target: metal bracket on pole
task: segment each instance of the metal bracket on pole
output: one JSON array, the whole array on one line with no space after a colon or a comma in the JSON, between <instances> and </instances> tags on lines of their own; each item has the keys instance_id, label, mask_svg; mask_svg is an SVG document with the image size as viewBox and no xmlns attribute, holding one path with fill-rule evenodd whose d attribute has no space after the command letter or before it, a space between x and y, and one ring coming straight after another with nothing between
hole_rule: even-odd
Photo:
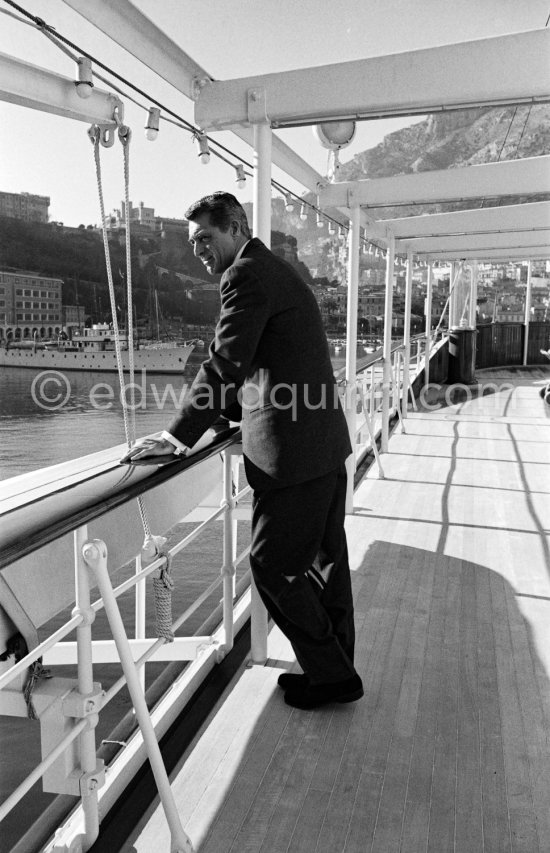
<instances>
[{"instance_id":1,"label":"metal bracket on pole","mask_svg":"<svg viewBox=\"0 0 550 853\"><path fill-rule=\"evenodd\" d=\"M247 90L247 100L248 120L250 124L254 124L269 123L269 118L267 114L267 100L265 87L255 87Z\"/></svg>"}]
</instances>

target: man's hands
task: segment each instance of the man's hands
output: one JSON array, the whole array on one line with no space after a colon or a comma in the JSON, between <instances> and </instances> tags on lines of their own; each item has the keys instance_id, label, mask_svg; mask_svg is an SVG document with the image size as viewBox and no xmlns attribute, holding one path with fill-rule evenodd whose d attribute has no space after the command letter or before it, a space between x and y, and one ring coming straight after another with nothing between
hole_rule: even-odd
<instances>
[{"instance_id":1,"label":"man's hands","mask_svg":"<svg viewBox=\"0 0 550 853\"><path fill-rule=\"evenodd\" d=\"M153 436L138 440L135 445L126 452L124 456L120 459L120 463L128 463L152 457L171 455L175 454L176 448L171 442L158 436Z\"/></svg>"}]
</instances>

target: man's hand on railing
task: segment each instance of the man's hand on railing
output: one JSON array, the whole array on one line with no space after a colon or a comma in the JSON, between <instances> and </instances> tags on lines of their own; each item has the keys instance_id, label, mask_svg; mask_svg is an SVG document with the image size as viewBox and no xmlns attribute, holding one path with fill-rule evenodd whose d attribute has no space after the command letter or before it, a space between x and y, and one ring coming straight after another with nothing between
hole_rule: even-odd
<instances>
[{"instance_id":1,"label":"man's hand on railing","mask_svg":"<svg viewBox=\"0 0 550 853\"><path fill-rule=\"evenodd\" d=\"M130 463L160 456L177 455L182 455L182 451L178 450L171 442L163 438L159 435L147 437L139 440L128 450L120 460L121 464L126 463Z\"/></svg>"}]
</instances>

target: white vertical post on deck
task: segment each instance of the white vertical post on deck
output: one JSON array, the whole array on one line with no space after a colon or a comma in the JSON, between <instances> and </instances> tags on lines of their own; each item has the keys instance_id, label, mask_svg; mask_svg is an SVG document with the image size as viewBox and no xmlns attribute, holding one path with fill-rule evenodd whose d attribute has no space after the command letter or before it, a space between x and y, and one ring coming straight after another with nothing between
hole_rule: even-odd
<instances>
[{"instance_id":1,"label":"white vertical post on deck","mask_svg":"<svg viewBox=\"0 0 550 853\"><path fill-rule=\"evenodd\" d=\"M393 234L389 236L386 260L386 282L384 328L383 356L382 403L382 419L381 452L387 452L389 441L389 420L390 396L392 385L392 367L391 358L393 303L393 287L395 252L395 240Z\"/></svg>"},{"instance_id":2,"label":"white vertical post on deck","mask_svg":"<svg viewBox=\"0 0 550 853\"><path fill-rule=\"evenodd\" d=\"M222 453L223 463L223 504L225 508L223 519L223 558L222 563L223 601L224 650L227 654L233 647L234 641L234 630L233 607L235 570L234 551L234 523L233 512L234 506L233 483L233 459L229 448Z\"/></svg>"},{"instance_id":3,"label":"white vertical post on deck","mask_svg":"<svg viewBox=\"0 0 550 853\"><path fill-rule=\"evenodd\" d=\"M411 357L411 313L412 291L413 259L412 251L408 251L407 255L406 276L405 302L404 323L404 351L402 389L402 404L401 408L402 418L406 418L408 409L408 400L410 380L409 369Z\"/></svg>"},{"instance_id":4,"label":"white vertical post on deck","mask_svg":"<svg viewBox=\"0 0 550 853\"><path fill-rule=\"evenodd\" d=\"M531 279L532 269L532 263L529 259L527 269L527 277L525 303L525 309L524 322L525 326L523 358L523 365L527 365L528 361L528 350L530 326L531 304L532 278Z\"/></svg>"},{"instance_id":5,"label":"white vertical post on deck","mask_svg":"<svg viewBox=\"0 0 550 853\"><path fill-rule=\"evenodd\" d=\"M425 305L425 361L424 386L428 385L430 381L430 353L432 342L431 326L432 324L432 303L433 281L433 265L429 261L427 269L427 281Z\"/></svg>"},{"instance_id":6,"label":"white vertical post on deck","mask_svg":"<svg viewBox=\"0 0 550 853\"><path fill-rule=\"evenodd\" d=\"M470 265L471 272L470 293L469 320L469 326L472 330L477 328L477 305L478 283L478 265L477 261L472 261Z\"/></svg>"},{"instance_id":7,"label":"white vertical post on deck","mask_svg":"<svg viewBox=\"0 0 550 853\"><path fill-rule=\"evenodd\" d=\"M269 248L271 244L271 173L272 131L267 119L253 123L254 135L254 193L253 216L253 234L263 242ZM252 663L264 664L267 659L268 627L268 615L252 578L251 583L251 657ZM251 92L250 99L261 97L261 92L256 94Z\"/></svg>"},{"instance_id":8,"label":"white vertical post on deck","mask_svg":"<svg viewBox=\"0 0 550 853\"><path fill-rule=\"evenodd\" d=\"M146 635L146 578L142 577L136 584L135 589L135 631L134 633L135 639L145 639ZM145 691L145 664L140 667L138 674L142 688ZM142 564L141 553L135 558L135 572L138 576L142 570Z\"/></svg>"},{"instance_id":9,"label":"white vertical post on deck","mask_svg":"<svg viewBox=\"0 0 550 853\"><path fill-rule=\"evenodd\" d=\"M95 612L91 606L89 571L82 554L82 548L88 537L87 525L74 530L75 592L75 608L72 615L81 614L83 621L76 627L77 659L77 673L78 691L81 696L90 696L94 693L92 642L92 625L95 618ZM81 797L84 820L86 844L90 847L98 837L99 831L98 790L87 790L83 785ZM96 756L95 727L91 721L91 725L82 732L79 737L80 767L84 774L93 773L96 769L97 761Z\"/></svg>"},{"instance_id":10,"label":"white vertical post on deck","mask_svg":"<svg viewBox=\"0 0 550 853\"><path fill-rule=\"evenodd\" d=\"M253 125L254 129L254 189L253 212L253 235L258 238L269 248L271 244L271 169L272 131L270 125L266 122L260 122Z\"/></svg>"},{"instance_id":11,"label":"white vertical post on deck","mask_svg":"<svg viewBox=\"0 0 550 853\"><path fill-rule=\"evenodd\" d=\"M356 436L356 400L357 346L358 290L360 239L360 206L354 201L353 191L349 191L350 225L348 236L348 282L347 305L347 340L345 374L346 385L345 410L352 449L352 455L346 460L347 474L346 512L353 513Z\"/></svg>"}]
</instances>

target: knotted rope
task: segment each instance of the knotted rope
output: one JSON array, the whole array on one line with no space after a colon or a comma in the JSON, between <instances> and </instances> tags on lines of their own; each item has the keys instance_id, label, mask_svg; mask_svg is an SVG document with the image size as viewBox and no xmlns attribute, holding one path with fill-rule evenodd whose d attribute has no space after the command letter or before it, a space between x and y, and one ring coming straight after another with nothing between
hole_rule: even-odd
<instances>
[{"instance_id":1,"label":"knotted rope","mask_svg":"<svg viewBox=\"0 0 550 853\"><path fill-rule=\"evenodd\" d=\"M46 679L52 677L51 671L43 667L42 660L40 657L29 666L29 674L24 689L23 694L27 707L27 715L29 719L35 720L39 719L34 706L33 699L33 693L37 684L40 679Z\"/></svg>"},{"instance_id":2,"label":"knotted rope","mask_svg":"<svg viewBox=\"0 0 550 853\"><path fill-rule=\"evenodd\" d=\"M166 544L166 537L150 535L146 536L141 556L148 560L163 558L165 562L160 566L158 576L153 579L153 585L155 608L155 630L158 638L164 638L166 642L174 642L174 635L172 629L173 620L172 615L172 592L174 588L174 583L171 571L171 557Z\"/></svg>"}]
</instances>

